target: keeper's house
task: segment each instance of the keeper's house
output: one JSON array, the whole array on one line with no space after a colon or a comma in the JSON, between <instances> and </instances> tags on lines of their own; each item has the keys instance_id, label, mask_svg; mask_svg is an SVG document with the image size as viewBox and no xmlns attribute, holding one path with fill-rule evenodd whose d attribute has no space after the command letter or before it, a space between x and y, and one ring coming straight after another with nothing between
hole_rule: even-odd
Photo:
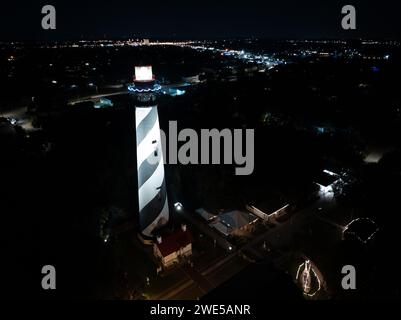
<instances>
[{"instance_id":1,"label":"keeper's house","mask_svg":"<svg viewBox=\"0 0 401 320\"><path fill-rule=\"evenodd\" d=\"M161 267L168 268L177 264L185 260L192 255L192 245L193 239L192 235L184 224L179 231L164 238L159 236L154 244L153 249L154 256L161 262Z\"/></svg>"}]
</instances>

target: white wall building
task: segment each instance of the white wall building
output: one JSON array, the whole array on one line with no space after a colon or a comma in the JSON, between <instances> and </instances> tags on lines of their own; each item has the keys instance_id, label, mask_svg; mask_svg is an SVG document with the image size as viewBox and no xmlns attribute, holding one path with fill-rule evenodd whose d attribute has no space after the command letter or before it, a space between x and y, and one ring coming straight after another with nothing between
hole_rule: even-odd
<instances>
[{"instance_id":1,"label":"white wall building","mask_svg":"<svg viewBox=\"0 0 401 320\"><path fill-rule=\"evenodd\" d=\"M156 241L153 246L153 251L154 255L160 262L163 267L167 268L179 263L192 255L192 246L193 238L189 230L187 230L185 225L183 225L182 229L175 233L163 239L162 237L158 237Z\"/></svg>"}]
</instances>

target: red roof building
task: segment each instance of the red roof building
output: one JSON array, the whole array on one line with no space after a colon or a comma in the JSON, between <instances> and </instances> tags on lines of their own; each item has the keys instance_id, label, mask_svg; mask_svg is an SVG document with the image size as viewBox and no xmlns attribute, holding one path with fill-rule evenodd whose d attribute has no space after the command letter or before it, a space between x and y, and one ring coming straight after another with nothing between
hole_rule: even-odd
<instances>
[{"instance_id":1,"label":"red roof building","mask_svg":"<svg viewBox=\"0 0 401 320\"><path fill-rule=\"evenodd\" d=\"M154 254L161 262L164 267L168 267L178 263L192 254L192 245L193 239L192 235L189 230L187 230L185 224L179 231L162 239L161 237L158 237L157 242L155 243L153 248Z\"/></svg>"}]
</instances>

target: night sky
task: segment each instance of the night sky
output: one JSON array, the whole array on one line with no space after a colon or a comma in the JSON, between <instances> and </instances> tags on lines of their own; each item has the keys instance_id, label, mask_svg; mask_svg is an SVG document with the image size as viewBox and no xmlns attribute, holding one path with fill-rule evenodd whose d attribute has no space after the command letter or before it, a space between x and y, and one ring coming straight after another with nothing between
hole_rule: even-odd
<instances>
[{"instance_id":1,"label":"night sky","mask_svg":"<svg viewBox=\"0 0 401 320\"><path fill-rule=\"evenodd\" d=\"M65 0L27 1L15 0L10 3L0 2L0 40L54 40L139 37L178 39L205 38L253 37L278 39L289 38L354 38L358 37L369 38L401 38L401 24L400 20L401 6L399 0L356 0L346 1L330 0L326 1L318 0L242 0L206 0L200 1L132 0L128 1L118 0L109 1L96 0L83 1L73 0ZM347 4L353 4L357 10L357 31L347 31L341 30L341 7ZM57 12L57 31L45 31L41 29L41 7L46 4L55 5Z\"/></svg>"}]
</instances>

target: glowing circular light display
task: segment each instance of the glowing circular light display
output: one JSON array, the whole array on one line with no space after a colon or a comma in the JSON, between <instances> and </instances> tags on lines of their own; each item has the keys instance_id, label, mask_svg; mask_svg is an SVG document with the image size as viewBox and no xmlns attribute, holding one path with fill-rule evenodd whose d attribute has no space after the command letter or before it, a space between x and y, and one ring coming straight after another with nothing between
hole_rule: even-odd
<instances>
[{"instance_id":1,"label":"glowing circular light display","mask_svg":"<svg viewBox=\"0 0 401 320\"><path fill-rule=\"evenodd\" d=\"M304 295L311 297L315 296L321 289L321 282L318 275L314 270L311 261L307 260L301 264L298 268L296 276L297 281L301 287Z\"/></svg>"},{"instance_id":2,"label":"glowing circular light display","mask_svg":"<svg viewBox=\"0 0 401 320\"><path fill-rule=\"evenodd\" d=\"M347 234L354 236L357 240L365 244L374 237L374 236L379 230L379 228L375 221L369 218L357 218L353 220L343 228L343 238Z\"/></svg>"}]
</instances>

